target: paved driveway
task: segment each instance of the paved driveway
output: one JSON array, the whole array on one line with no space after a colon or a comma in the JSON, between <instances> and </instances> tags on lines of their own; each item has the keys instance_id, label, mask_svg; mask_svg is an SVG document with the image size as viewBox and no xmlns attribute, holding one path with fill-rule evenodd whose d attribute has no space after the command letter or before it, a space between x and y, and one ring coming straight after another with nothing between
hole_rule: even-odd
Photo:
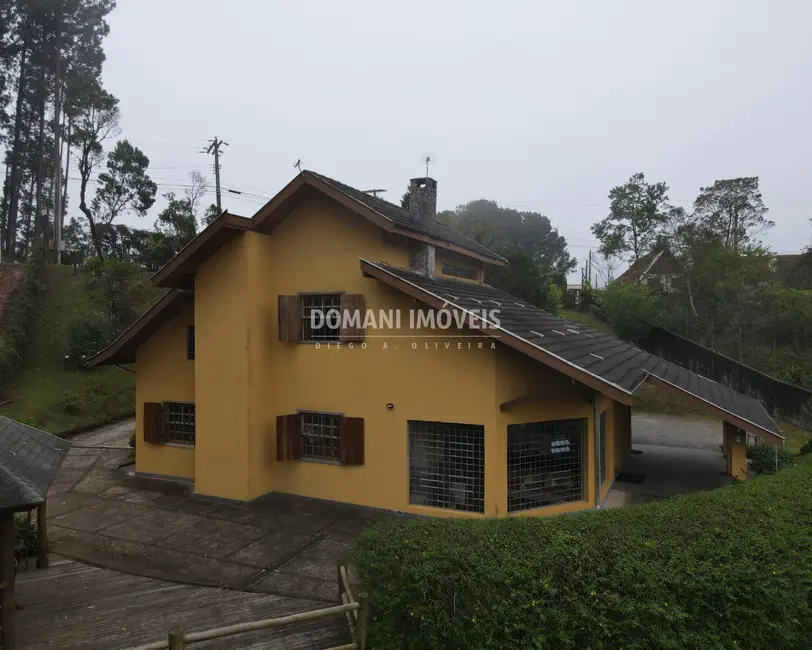
<instances>
[{"instance_id":1,"label":"paved driveway","mask_svg":"<svg viewBox=\"0 0 812 650\"><path fill-rule=\"evenodd\" d=\"M386 514L378 511L275 494L249 506L193 497L189 485L139 478L117 468L126 458L126 451L72 448L51 491L48 503L49 534L54 552L75 559L124 572L199 585L217 586L334 602L336 595L336 561L346 556L352 541L363 529Z\"/></svg>"},{"instance_id":2,"label":"paved driveway","mask_svg":"<svg viewBox=\"0 0 812 650\"><path fill-rule=\"evenodd\" d=\"M632 447L635 453L629 454L623 461L621 472L642 479L642 483L616 481L604 503L604 507L618 507L655 500L693 491L716 488L728 484L730 480L726 474L726 463L721 454L722 425L719 421L701 418L645 413L634 413L632 420Z\"/></svg>"}]
</instances>

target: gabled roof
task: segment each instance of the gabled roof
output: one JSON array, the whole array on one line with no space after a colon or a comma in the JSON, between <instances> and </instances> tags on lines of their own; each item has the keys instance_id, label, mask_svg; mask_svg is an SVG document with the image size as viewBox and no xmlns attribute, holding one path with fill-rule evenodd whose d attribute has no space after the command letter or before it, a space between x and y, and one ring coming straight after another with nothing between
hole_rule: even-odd
<instances>
[{"instance_id":1,"label":"gabled roof","mask_svg":"<svg viewBox=\"0 0 812 650\"><path fill-rule=\"evenodd\" d=\"M303 191L316 191L335 200L389 232L419 241L431 243L440 248L456 252L493 265L503 266L507 260L475 241L440 224L427 226L415 220L408 211L399 206L330 178L309 170L304 170L254 215L254 229L261 232L271 232L275 226L285 218L297 203L297 197L303 196Z\"/></svg>"},{"instance_id":2,"label":"gabled roof","mask_svg":"<svg viewBox=\"0 0 812 650\"><path fill-rule=\"evenodd\" d=\"M580 323L559 318L522 300L489 286L428 277L384 264L361 260L361 268L363 272L435 308L448 306L481 314L482 310L498 309L499 328L483 327L482 331L503 343L622 403L630 404L635 390L647 379L677 393L732 424L769 440L783 439L777 426L760 402L640 349L632 344Z\"/></svg>"},{"instance_id":3,"label":"gabled roof","mask_svg":"<svg viewBox=\"0 0 812 650\"><path fill-rule=\"evenodd\" d=\"M679 274L684 272L684 268L682 262L677 258L666 248L660 247L642 255L630 265L630 267L619 276L618 280L622 282L639 282L642 277L651 274Z\"/></svg>"},{"instance_id":4,"label":"gabled roof","mask_svg":"<svg viewBox=\"0 0 812 650\"><path fill-rule=\"evenodd\" d=\"M304 170L249 219L224 212L200 233L151 278L154 285L168 288L193 289L194 277L199 266L230 239L241 232L251 230L269 234L309 192L316 191L335 200L389 232L395 233L411 239L429 243L493 265L503 266L507 260L475 241L440 224L426 226L413 219L409 211L389 202L312 171Z\"/></svg>"},{"instance_id":5,"label":"gabled roof","mask_svg":"<svg viewBox=\"0 0 812 650\"><path fill-rule=\"evenodd\" d=\"M20 510L32 507L44 502L52 484L70 447L68 442L50 434L0 415L0 509Z\"/></svg>"},{"instance_id":6,"label":"gabled roof","mask_svg":"<svg viewBox=\"0 0 812 650\"><path fill-rule=\"evenodd\" d=\"M223 245L238 233L251 229L253 224L251 219L231 214L224 211L210 224L193 239L174 257L152 276L152 281L155 286L189 289L194 288L194 276L198 267Z\"/></svg>"},{"instance_id":7,"label":"gabled roof","mask_svg":"<svg viewBox=\"0 0 812 650\"><path fill-rule=\"evenodd\" d=\"M180 312L183 306L193 301L193 292L174 289L167 292L155 303L121 335L110 345L90 358L87 363L90 366L126 364L135 362L136 351L137 347L151 336L162 325L170 320Z\"/></svg>"},{"instance_id":8,"label":"gabled roof","mask_svg":"<svg viewBox=\"0 0 812 650\"><path fill-rule=\"evenodd\" d=\"M478 254L495 261L505 263L505 259L472 239L460 234L441 224L436 223L431 227L427 227L414 219L410 212L402 207L312 171L305 171L306 174L310 174L335 188L349 197L375 211L392 221L396 228L414 232L438 239Z\"/></svg>"}]
</instances>

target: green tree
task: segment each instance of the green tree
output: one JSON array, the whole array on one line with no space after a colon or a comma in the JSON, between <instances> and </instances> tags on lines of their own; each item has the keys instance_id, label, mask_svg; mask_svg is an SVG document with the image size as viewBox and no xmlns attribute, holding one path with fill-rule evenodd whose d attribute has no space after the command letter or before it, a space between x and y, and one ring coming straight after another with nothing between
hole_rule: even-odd
<instances>
[{"instance_id":1,"label":"green tree","mask_svg":"<svg viewBox=\"0 0 812 650\"><path fill-rule=\"evenodd\" d=\"M163 195L167 202L166 208L160 212L155 224L155 231L162 236L163 245L167 251L170 258L178 252L195 237L197 230L197 224L194 212L193 203L188 197L177 198L174 193L170 192Z\"/></svg>"},{"instance_id":2,"label":"green tree","mask_svg":"<svg viewBox=\"0 0 812 650\"><path fill-rule=\"evenodd\" d=\"M760 190L758 176L716 180L712 186L700 188L700 192L694 203L695 218L702 229L729 250L737 252L751 245L759 245L758 236L775 224L766 218L768 210L764 204Z\"/></svg>"},{"instance_id":3,"label":"green tree","mask_svg":"<svg viewBox=\"0 0 812 650\"><path fill-rule=\"evenodd\" d=\"M606 257L628 254L632 262L651 250L668 218L668 186L662 182L652 184L645 181L644 173L637 173L632 176L626 184L614 187L609 193L610 205L610 213L606 218L592 225L592 232L600 242L600 253Z\"/></svg>"},{"instance_id":4,"label":"green tree","mask_svg":"<svg viewBox=\"0 0 812 650\"><path fill-rule=\"evenodd\" d=\"M219 216L220 212L216 204L210 204L206 209L201 217L201 221L204 227L209 225Z\"/></svg>"},{"instance_id":5,"label":"green tree","mask_svg":"<svg viewBox=\"0 0 812 650\"><path fill-rule=\"evenodd\" d=\"M638 341L647 335L653 325L658 325L662 318L662 311L656 299L647 287L631 283L613 282L605 289L597 293L597 302L605 317L616 334L622 339L632 341Z\"/></svg>"},{"instance_id":6,"label":"green tree","mask_svg":"<svg viewBox=\"0 0 812 650\"><path fill-rule=\"evenodd\" d=\"M476 200L460 206L455 210L454 228L485 246L496 250L503 247L518 248L525 252L533 262L539 266L542 274L565 274L574 268L578 262L569 253L566 241L552 225L549 218L539 213L528 211L520 211L499 206L495 201L485 200Z\"/></svg>"},{"instance_id":7,"label":"green tree","mask_svg":"<svg viewBox=\"0 0 812 650\"><path fill-rule=\"evenodd\" d=\"M105 171L98 175L99 186L89 208L86 202L86 188L90 173L101 156L101 142L96 135L97 131L89 129L88 138L83 144L83 151L89 152L80 159L81 191L81 199L80 208L88 220L90 226L92 241L100 258L104 259L102 240L97 228L97 224L109 225L117 218L125 214L134 214L142 217L154 203L157 186L146 173L150 161L143 152L125 140L118 142L112 151L108 153Z\"/></svg>"}]
</instances>

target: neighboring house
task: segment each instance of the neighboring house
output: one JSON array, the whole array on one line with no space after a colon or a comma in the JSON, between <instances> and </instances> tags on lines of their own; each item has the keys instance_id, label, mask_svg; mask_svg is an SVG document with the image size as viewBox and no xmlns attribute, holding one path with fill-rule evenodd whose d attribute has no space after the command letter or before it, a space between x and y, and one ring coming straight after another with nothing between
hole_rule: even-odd
<instances>
[{"instance_id":1,"label":"neighboring house","mask_svg":"<svg viewBox=\"0 0 812 650\"><path fill-rule=\"evenodd\" d=\"M92 364L136 364L137 474L191 480L197 493L245 502L276 491L418 514L548 514L596 507L606 495L630 443L632 393L647 379L674 391L724 420L732 475L744 477L744 430L775 444L783 437L761 404L583 324L565 321L482 282L486 266L506 264L500 256L435 222L437 183L432 179L412 179L408 210L307 170L294 179L250 219L223 213L152 278L169 292L114 343L91 360ZM377 321L324 324L319 317L333 313L340 319L357 311ZM419 319L438 318L434 326L409 322L416 309Z\"/></svg>"},{"instance_id":2,"label":"neighboring house","mask_svg":"<svg viewBox=\"0 0 812 650\"><path fill-rule=\"evenodd\" d=\"M661 248L649 252L643 255L631 264L631 266L617 279L622 282L633 283L649 286L652 290L664 293L674 293L677 289L678 281L685 271L681 262L667 249Z\"/></svg>"},{"instance_id":3,"label":"neighboring house","mask_svg":"<svg viewBox=\"0 0 812 650\"><path fill-rule=\"evenodd\" d=\"M568 284L566 292L568 300L572 305L576 307L580 304L583 288L582 284Z\"/></svg>"}]
</instances>

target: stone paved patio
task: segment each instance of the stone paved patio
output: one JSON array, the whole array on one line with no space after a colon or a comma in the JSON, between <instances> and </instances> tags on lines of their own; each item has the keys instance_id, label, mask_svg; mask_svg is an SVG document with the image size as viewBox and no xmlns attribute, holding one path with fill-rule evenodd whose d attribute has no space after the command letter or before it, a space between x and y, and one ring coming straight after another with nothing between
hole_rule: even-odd
<instances>
[{"instance_id":1,"label":"stone paved patio","mask_svg":"<svg viewBox=\"0 0 812 650\"><path fill-rule=\"evenodd\" d=\"M55 553L95 565L137 575L198 585L222 587L331 602L336 598L336 561L346 556L355 537L368 525L389 514L377 511L283 495L271 495L249 505L230 503L193 496L191 487L180 483L137 477L118 466L126 459L126 451L72 448L49 495L48 512L49 534Z\"/></svg>"}]
</instances>

